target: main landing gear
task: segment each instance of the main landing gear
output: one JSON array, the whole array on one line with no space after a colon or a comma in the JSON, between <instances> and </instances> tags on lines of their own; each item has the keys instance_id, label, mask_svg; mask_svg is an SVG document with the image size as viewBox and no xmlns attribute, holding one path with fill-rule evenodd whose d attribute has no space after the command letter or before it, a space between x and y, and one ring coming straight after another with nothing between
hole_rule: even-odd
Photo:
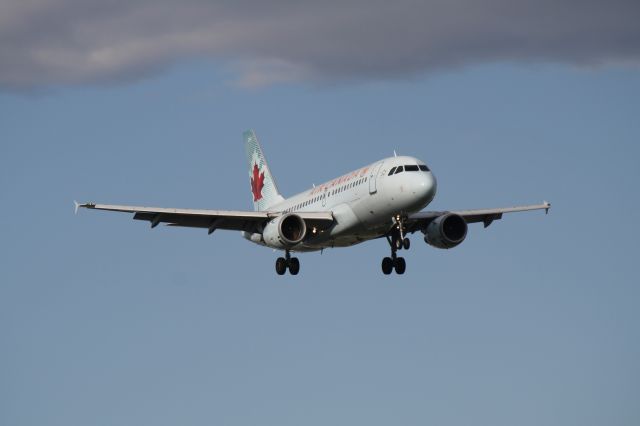
<instances>
[{"instance_id":1,"label":"main landing gear","mask_svg":"<svg viewBox=\"0 0 640 426\"><path fill-rule=\"evenodd\" d=\"M389 275L394 269L397 274L402 275L406 270L406 262L404 258L397 256L397 250L403 249L408 250L410 247L410 239L404 236L404 227L402 217L398 216L394 219L396 224L391 231L386 237L391 249L391 257L385 257L382 261L382 271L385 275Z\"/></svg>"},{"instance_id":2,"label":"main landing gear","mask_svg":"<svg viewBox=\"0 0 640 426\"><path fill-rule=\"evenodd\" d=\"M287 269L288 268L291 275L298 275L300 268L300 263L297 257L290 257L290 252L287 250L284 258L280 257L276 260L275 267L276 271L278 275L284 275Z\"/></svg>"}]
</instances>

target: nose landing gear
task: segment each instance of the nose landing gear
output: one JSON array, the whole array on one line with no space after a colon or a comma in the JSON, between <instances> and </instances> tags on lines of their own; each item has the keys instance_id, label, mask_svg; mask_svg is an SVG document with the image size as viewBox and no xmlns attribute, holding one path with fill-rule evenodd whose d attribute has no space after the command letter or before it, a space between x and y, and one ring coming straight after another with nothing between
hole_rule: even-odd
<instances>
[{"instance_id":1,"label":"nose landing gear","mask_svg":"<svg viewBox=\"0 0 640 426\"><path fill-rule=\"evenodd\" d=\"M283 276L288 268L291 275L298 275L300 268L300 263L298 258L290 256L290 252L287 250L284 258L282 257L277 258L275 265L276 273Z\"/></svg>"},{"instance_id":2,"label":"nose landing gear","mask_svg":"<svg viewBox=\"0 0 640 426\"><path fill-rule=\"evenodd\" d=\"M385 257L382 261L382 270L383 274L388 275L395 269L395 271L398 275L402 275L406 270L406 262L404 258L397 256L397 250L403 249L408 250L410 247L410 242L409 238L405 237L404 232L403 218L397 215L394 219L395 225L386 237L391 249L391 257Z\"/></svg>"},{"instance_id":3,"label":"nose landing gear","mask_svg":"<svg viewBox=\"0 0 640 426\"><path fill-rule=\"evenodd\" d=\"M400 275L404 274L406 267L406 260L402 257L397 257L395 252L393 252L391 257L387 257L383 258L382 263L382 268L383 274L388 275L395 269L396 273Z\"/></svg>"}]
</instances>

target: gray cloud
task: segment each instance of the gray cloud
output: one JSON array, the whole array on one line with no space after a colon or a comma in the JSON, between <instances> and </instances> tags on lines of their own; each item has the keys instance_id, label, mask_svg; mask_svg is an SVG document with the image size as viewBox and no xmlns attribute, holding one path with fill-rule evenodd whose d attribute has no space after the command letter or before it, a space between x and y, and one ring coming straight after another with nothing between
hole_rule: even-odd
<instances>
[{"instance_id":1,"label":"gray cloud","mask_svg":"<svg viewBox=\"0 0 640 426\"><path fill-rule=\"evenodd\" d=\"M394 1L362 0L325 1L237 0L230 1L182 0L6 0L0 3L0 89L27 89L62 84L79 84L124 81L142 77L183 59L210 58L226 64L237 72L239 84L253 86L293 80L343 81L382 78L399 78L457 66L494 61L548 61L587 65L604 65L614 63L637 63L640 56L640 2L636 0L487 0L480 2L473 0L398 0Z\"/></svg>"}]
</instances>

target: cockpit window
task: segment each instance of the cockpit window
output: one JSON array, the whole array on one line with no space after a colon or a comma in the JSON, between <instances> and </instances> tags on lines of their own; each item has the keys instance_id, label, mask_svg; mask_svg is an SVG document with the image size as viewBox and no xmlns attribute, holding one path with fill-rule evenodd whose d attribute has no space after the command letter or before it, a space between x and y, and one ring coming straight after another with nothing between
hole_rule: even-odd
<instances>
[{"instance_id":1,"label":"cockpit window","mask_svg":"<svg viewBox=\"0 0 640 426\"><path fill-rule=\"evenodd\" d=\"M419 171L419 167L416 165L405 165L404 167L406 172L415 171Z\"/></svg>"},{"instance_id":2,"label":"cockpit window","mask_svg":"<svg viewBox=\"0 0 640 426\"><path fill-rule=\"evenodd\" d=\"M403 166L398 166L396 169L395 174L397 174L403 172Z\"/></svg>"},{"instance_id":3,"label":"cockpit window","mask_svg":"<svg viewBox=\"0 0 640 426\"><path fill-rule=\"evenodd\" d=\"M422 164L420 165L419 166L420 170L423 171L428 172L430 171L428 167L426 165Z\"/></svg>"},{"instance_id":4,"label":"cockpit window","mask_svg":"<svg viewBox=\"0 0 640 426\"><path fill-rule=\"evenodd\" d=\"M390 175L391 177L392 173L393 175L396 169L396 167L395 167L391 168L391 169L388 174L389 177Z\"/></svg>"}]
</instances>

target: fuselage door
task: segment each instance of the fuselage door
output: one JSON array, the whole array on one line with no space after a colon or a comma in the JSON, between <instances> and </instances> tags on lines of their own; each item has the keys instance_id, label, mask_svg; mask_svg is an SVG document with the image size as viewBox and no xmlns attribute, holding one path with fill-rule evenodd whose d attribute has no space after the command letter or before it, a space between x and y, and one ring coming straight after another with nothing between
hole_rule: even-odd
<instances>
[{"instance_id":1,"label":"fuselage door","mask_svg":"<svg viewBox=\"0 0 640 426\"><path fill-rule=\"evenodd\" d=\"M326 207L327 192L327 188L325 186L322 196L322 206L325 207Z\"/></svg>"},{"instance_id":2,"label":"fuselage door","mask_svg":"<svg viewBox=\"0 0 640 426\"><path fill-rule=\"evenodd\" d=\"M377 179L378 173L383 164L383 162L379 162L372 167L370 171L369 178L369 194L373 194L377 192Z\"/></svg>"}]
</instances>

